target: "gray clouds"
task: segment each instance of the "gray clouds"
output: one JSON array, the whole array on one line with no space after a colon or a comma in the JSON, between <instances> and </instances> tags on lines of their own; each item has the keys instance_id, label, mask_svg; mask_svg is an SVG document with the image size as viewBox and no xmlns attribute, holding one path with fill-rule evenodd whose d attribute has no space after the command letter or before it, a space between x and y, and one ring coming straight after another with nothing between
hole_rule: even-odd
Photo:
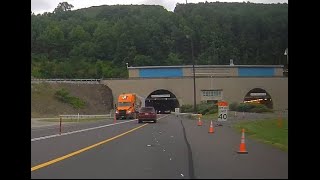
<instances>
[{"instance_id":1,"label":"gray clouds","mask_svg":"<svg viewBox=\"0 0 320 180\"><path fill-rule=\"evenodd\" d=\"M35 12L35 14L39 13L48 12L52 12L57 5L58 5L59 1L60 0L31 0L31 11L34 12Z\"/></svg>"},{"instance_id":2,"label":"gray clouds","mask_svg":"<svg viewBox=\"0 0 320 180\"><path fill-rule=\"evenodd\" d=\"M266 3L264 4L271 3L288 3L288 0L260 0L259 3Z\"/></svg>"},{"instance_id":3,"label":"gray clouds","mask_svg":"<svg viewBox=\"0 0 320 180\"><path fill-rule=\"evenodd\" d=\"M142 1L138 4L154 5L160 5L167 9L167 10L172 11L173 11L176 5L176 3L179 1L171 0L144 0ZM180 3L184 2L180 0Z\"/></svg>"},{"instance_id":4,"label":"gray clouds","mask_svg":"<svg viewBox=\"0 0 320 180\"><path fill-rule=\"evenodd\" d=\"M57 6L60 2L68 2L68 3L73 5L74 9L78 9L87 7L105 5L127 4L137 4L156 5L160 5L170 11L173 11L177 3L184 3L187 1L185 0L31 0L31 11L36 13L35 14L46 12L53 12L53 11ZM250 0L250 2L257 3L279 3L277 2L284 3L284 2L288 3L288 0ZM245 0L220 0L220 2L244 2L242 1L248 2ZM188 3L192 3L205 2L206 0L187 0ZM208 3L209 2L214 2L218 0L207 0Z\"/></svg>"}]
</instances>

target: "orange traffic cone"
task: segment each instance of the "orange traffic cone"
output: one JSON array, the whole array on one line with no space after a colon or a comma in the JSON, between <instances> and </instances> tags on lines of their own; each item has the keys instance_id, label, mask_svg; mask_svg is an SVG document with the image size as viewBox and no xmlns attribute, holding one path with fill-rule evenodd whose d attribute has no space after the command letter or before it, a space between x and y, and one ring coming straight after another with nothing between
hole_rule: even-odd
<instances>
[{"instance_id":1,"label":"orange traffic cone","mask_svg":"<svg viewBox=\"0 0 320 180\"><path fill-rule=\"evenodd\" d=\"M208 133L214 133L214 130L212 120L211 121L211 122Z\"/></svg>"},{"instance_id":2,"label":"orange traffic cone","mask_svg":"<svg viewBox=\"0 0 320 180\"><path fill-rule=\"evenodd\" d=\"M198 126L202 126L202 122L200 116L198 119L198 123L197 124Z\"/></svg>"},{"instance_id":3,"label":"orange traffic cone","mask_svg":"<svg viewBox=\"0 0 320 180\"><path fill-rule=\"evenodd\" d=\"M246 151L245 142L245 133L244 135L245 131L243 127L242 132L241 143L240 144L239 151L236 152L242 154L246 154L249 152Z\"/></svg>"}]
</instances>

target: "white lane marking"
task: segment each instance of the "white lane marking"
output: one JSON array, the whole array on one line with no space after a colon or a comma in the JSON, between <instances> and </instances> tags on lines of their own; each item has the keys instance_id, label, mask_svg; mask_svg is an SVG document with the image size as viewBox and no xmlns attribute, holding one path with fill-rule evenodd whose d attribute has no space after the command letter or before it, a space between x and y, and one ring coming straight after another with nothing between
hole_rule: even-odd
<instances>
[{"instance_id":1,"label":"white lane marking","mask_svg":"<svg viewBox=\"0 0 320 180\"><path fill-rule=\"evenodd\" d=\"M134 120L123 121L125 122L114 123L96 127L90 128L74 131L69 132L60 134L57 134L45 136L31 139L31 143L32 142L45 139L61 136L68 135L81 132L97 129L101 128L115 125L119 124L126 123L133 121L135 121L138 119L132 119ZM166 117L170 115L167 115L159 118L158 119L158 120Z\"/></svg>"},{"instance_id":2,"label":"white lane marking","mask_svg":"<svg viewBox=\"0 0 320 180\"><path fill-rule=\"evenodd\" d=\"M59 127L59 121L57 122L54 123L56 124L52 124L41 126L31 127L31 131L40 131L44 130L57 129L55 128ZM76 122L62 122L64 123L64 127L69 127L76 126L79 124ZM107 120L104 119L102 120L98 120L95 122L99 123ZM86 123L88 122L83 122Z\"/></svg>"},{"instance_id":3,"label":"white lane marking","mask_svg":"<svg viewBox=\"0 0 320 180\"><path fill-rule=\"evenodd\" d=\"M58 124L54 124L42 126L36 127L31 128L31 131L38 131L49 130L59 128L59 121L58 123L57 121ZM67 122L69 123L65 123L64 126L64 127L68 127L77 126L77 124L72 122L71 123Z\"/></svg>"},{"instance_id":4,"label":"white lane marking","mask_svg":"<svg viewBox=\"0 0 320 180\"><path fill-rule=\"evenodd\" d=\"M110 126L120 124L129 122L134 121L137 119L132 119L134 120L130 120L126 121L113 124L114 123L110 124L109 124L101 126L89 128L80 130L74 131L63 133L60 135L61 134L56 134L47 136L39 137L40 138L35 138L31 139L31 142L39 140L46 139L59 136L67 135L76 133L81 132L97 129Z\"/></svg>"}]
</instances>

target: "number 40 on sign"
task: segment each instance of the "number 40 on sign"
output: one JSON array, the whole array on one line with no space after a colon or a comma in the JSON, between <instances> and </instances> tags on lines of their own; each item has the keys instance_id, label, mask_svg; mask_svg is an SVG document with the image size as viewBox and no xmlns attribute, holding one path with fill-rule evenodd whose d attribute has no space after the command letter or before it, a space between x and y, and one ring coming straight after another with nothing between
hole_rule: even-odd
<instances>
[{"instance_id":1,"label":"number 40 on sign","mask_svg":"<svg viewBox=\"0 0 320 180\"><path fill-rule=\"evenodd\" d=\"M218 121L227 121L228 115L228 103L225 101L222 101L218 102L218 115L219 113L218 117Z\"/></svg>"}]
</instances>

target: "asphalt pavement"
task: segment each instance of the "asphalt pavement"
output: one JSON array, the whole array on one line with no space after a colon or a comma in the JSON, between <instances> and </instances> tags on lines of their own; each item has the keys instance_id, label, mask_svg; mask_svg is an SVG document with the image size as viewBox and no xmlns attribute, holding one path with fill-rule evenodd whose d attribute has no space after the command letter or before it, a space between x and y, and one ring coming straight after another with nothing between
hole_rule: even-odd
<instances>
[{"instance_id":1,"label":"asphalt pavement","mask_svg":"<svg viewBox=\"0 0 320 180\"><path fill-rule=\"evenodd\" d=\"M57 130L58 125L37 127L32 129L31 150L31 178L36 179L56 178L60 179L70 178L107 179L111 178L118 179L205 179L237 178L288 178L288 153L249 138L245 139L248 154L239 154L235 151L239 149L241 134L230 127L230 123L237 122L236 118L220 126L214 127L214 133L208 133L209 127L209 121L204 121L202 126L197 126L197 121L181 116L171 115L162 115L157 123L137 123L137 120L119 120L114 124L112 120L85 123L69 124L64 126L61 136Z\"/></svg>"},{"instance_id":2,"label":"asphalt pavement","mask_svg":"<svg viewBox=\"0 0 320 180\"><path fill-rule=\"evenodd\" d=\"M210 179L214 178L223 179L239 179L258 178L269 179L288 178L288 153L266 144L263 144L251 138L245 138L246 149L249 154L238 154L238 152L241 140L241 133L237 132L231 128L231 122L221 122L222 126L214 126L214 133L208 133L210 125L210 121L203 121L202 126L197 126L196 121L194 120L183 119L182 121L186 129L187 138L191 146L193 158L193 162L195 178L200 179Z\"/></svg>"}]
</instances>

